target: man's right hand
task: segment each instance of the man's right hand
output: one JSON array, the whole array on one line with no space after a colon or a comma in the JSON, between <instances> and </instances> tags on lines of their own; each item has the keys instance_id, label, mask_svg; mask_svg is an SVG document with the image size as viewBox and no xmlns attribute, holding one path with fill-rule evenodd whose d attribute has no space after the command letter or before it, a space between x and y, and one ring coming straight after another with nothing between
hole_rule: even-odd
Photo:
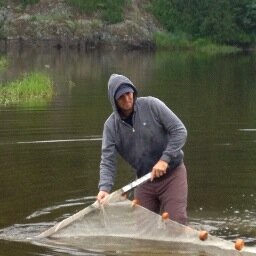
<instances>
[{"instance_id":1,"label":"man's right hand","mask_svg":"<svg viewBox=\"0 0 256 256\"><path fill-rule=\"evenodd\" d=\"M166 174L168 167L168 163L162 160L159 160L154 166L151 172L151 181L155 180L154 179L154 178L158 178Z\"/></svg>"},{"instance_id":2,"label":"man's right hand","mask_svg":"<svg viewBox=\"0 0 256 256\"><path fill-rule=\"evenodd\" d=\"M100 202L98 203L104 204L109 194L108 192L103 191L99 191L98 195L97 196L97 200Z\"/></svg>"}]
</instances>

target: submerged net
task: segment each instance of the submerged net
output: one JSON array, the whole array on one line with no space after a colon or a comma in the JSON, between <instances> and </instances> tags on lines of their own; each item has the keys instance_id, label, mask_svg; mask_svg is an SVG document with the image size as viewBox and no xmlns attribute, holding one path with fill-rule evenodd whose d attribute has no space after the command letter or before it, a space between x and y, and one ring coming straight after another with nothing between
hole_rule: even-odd
<instances>
[{"instance_id":1,"label":"submerged net","mask_svg":"<svg viewBox=\"0 0 256 256\"><path fill-rule=\"evenodd\" d=\"M106 204L102 205L96 202L70 217L57 224L53 227L39 235L39 238L49 238L54 242L67 244L88 250L121 251L131 252L170 253L174 251L187 252L186 254L195 255L256 255L255 248L245 247L240 251L236 250L233 243L217 237L209 235L207 239L203 241L199 239L200 231L191 228L177 223L169 219L165 219L160 215L154 213L130 201L122 196L120 191L116 191L109 196Z\"/></svg>"}]
</instances>

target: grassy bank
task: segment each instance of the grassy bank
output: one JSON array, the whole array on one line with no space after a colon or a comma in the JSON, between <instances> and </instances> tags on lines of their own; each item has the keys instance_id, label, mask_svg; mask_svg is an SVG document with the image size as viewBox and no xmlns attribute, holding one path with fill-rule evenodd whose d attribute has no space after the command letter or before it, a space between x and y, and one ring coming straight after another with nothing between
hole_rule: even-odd
<instances>
[{"instance_id":1,"label":"grassy bank","mask_svg":"<svg viewBox=\"0 0 256 256\"><path fill-rule=\"evenodd\" d=\"M190 39L185 33L176 34L160 32L155 34L154 39L156 44L156 48L160 50L164 49L165 50L190 50L203 53L212 54L224 54L235 53L241 51L239 48L231 46L217 44L209 40L205 39L200 39L194 40Z\"/></svg>"},{"instance_id":2,"label":"grassy bank","mask_svg":"<svg viewBox=\"0 0 256 256\"><path fill-rule=\"evenodd\" d=\"M54 93L53 90L53 84L51 80L46 74L40 73L35 72L35 73L26 74L23 78L6 84L0 84L0 105L24 104L33 105L43 104L46 103L52 99Z\"/></svg>"},{"instance_id":3,"label":"grassy bank","mask_svg":"<svg viewBox=\"0 0 256 256\"><path fill-rule=\"evenodd\" d=\"M129 49L154 49L152 34L157 31L155 38L157 49L193 50L210 53L224 53L237 52L238 48L231 46L236 45L243 49L254 49L256 40L255 23L256 4L250 0L236 1L224 0L219 3L215 1L188 1L182 0L178 1L160 0L64 0L60 1L46 0L0 0L0 7L4 6L2 13L3 18L0 22L0 39L19 38L23 46L34 46L33 41L39 41L39 46L50 39L49 47L80 49L101 47L113 45L115 49L120 46Z\"/></svg>"}]
</instances>

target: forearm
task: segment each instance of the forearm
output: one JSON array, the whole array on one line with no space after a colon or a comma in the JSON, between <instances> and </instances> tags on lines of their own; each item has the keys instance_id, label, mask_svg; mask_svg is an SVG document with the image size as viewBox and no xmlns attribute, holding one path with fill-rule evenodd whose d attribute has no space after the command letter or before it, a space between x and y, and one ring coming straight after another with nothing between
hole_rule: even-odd
<instances>
[{"instance_id":1,"label":"forearm","mask_svg":"<svg viewBox=\"0 0 256 256\"><path fill-rule=\"evenodd\" d=\"M116 169L115 165L111 166L111 169L110 167L106 167L102 162L100 165L100 173L99 186L98 184L99 191L104 191L109 193L111 191L114 184L114 182L116 174Z\"/></svg>"},{"instance_id":2,"label":"forearm","mask_svg":"<svg viewBox=\"0 0 256 256\"><path fill-rule=\"evenodd\" d=\"M113 136L111 136L111 132L109 131L108 127L105 127L103 132L102 149L100 167L100 173L99 186L98 186L100 191L110 192L114 184L114 180L116 175L116 153L115 144L113 138Z\"/></svg>"}]
</instances>

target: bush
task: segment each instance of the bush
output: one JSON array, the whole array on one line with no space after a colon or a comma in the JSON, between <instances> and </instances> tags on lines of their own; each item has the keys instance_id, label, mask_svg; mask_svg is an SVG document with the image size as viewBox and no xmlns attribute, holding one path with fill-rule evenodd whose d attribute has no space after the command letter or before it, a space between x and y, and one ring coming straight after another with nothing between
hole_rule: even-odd
<instances>
[{"instance_id":1,"label":"bush","mask_svg":"<svg viewBox=\"0 0 256 256\"><path fill-rule=\"evenodd\" d=\"M127 0L66 0L67 3L72 6L76 8L81 12L88 13L86 14L91 14L97 11L101 13L104 20L109 23L117 23L123 21L123 11L124 5L129 1Z\"/></svg>"},{"instance_id":2,"label":"bush","mask_svg":"<svg viewBox=\"0 0 256 256\"><path fill-rule=\"evenodd\" d=\"M7 67L8 63L7 59L6 58L1 56L0 59L0 70L1 70Z\"/></svg>"},{"instance_id":3,"label":"bush","mask_svg":"<svg viewBox=\"0 0 256 256\"><path fill-rule=\"evenodd\" d=\"M5 1L4 0L0 0L0 7L4 6L5 5Z\"/></svg>"},{"instance_id":4,"label":"bush","mask_svg":"<svg viewBox=\"0 0 256 256\"><path fill-rule=\"evenodd\" d=\"M0 84L0 105L18 104L31 103L42 103L46 102L52 98L53 94L53 84L49 77L42 73L35 72L35 73L26 74L23 78L3 85Z\"/></svg>"},{"instance_id":5,"label":"bush","mask_svg":"<svg viewBox=\"0 0 256 256\"><path fill-rule=\"evenodd\" d=\"M217 1L213 0L204 1L198 0L191 1L183 0L152 0L152 12L168 31L172 33L183 32L193 37L193 39L204 38L208 38L214 42L218 43L237 44L251 44L255 43L256 33L256 0L221 0Z\"/></svg>"},{"instance_id":6,"label":"bush","mask_svg":"<svg viewBox=\"0 0 256 256\"><path fill-rule=\"evenodd\" d=\"M13 0L14 3L19 4L25 7L28 5L38 4L37 3L41 0ZM6 2L8 1L0 0L0 4L1 6L1 2ZM6 3L5 4L6 6Z\"/></svg>"},{"instance_id":7,"label":"bush","mask_svg":"<svg viewBox=\"0 0 256 256\"><path fill-rule=\"evenodd\" d=\"M190 48L190 43L186 35L183 33L176 34L172 33L167 33L159 32L154 35L154 40L158 49L185 49Z\"/></svg>"}]
</instances>

